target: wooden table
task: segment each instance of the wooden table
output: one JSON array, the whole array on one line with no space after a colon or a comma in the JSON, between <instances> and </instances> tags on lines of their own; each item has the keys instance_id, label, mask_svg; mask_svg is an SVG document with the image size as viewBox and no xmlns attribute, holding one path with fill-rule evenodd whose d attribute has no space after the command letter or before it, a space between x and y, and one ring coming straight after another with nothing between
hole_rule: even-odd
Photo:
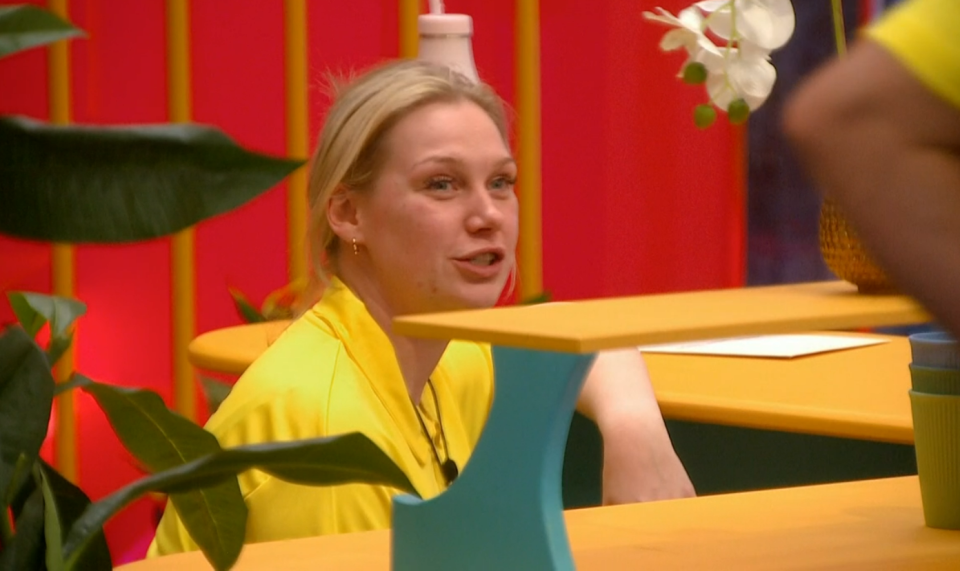
<instances>
[{"instance_id":1,"label":"wooden table","mask_svg":"<svg viewBox=\"0 0 960 571\"><path fill-rule=\"evenodd\" d=\"M910 385L908 365L910 360L909 343L904 337L879 336L890 341L880 345L791 359L775 359L674 355L647 353L645 357L661 410L668 419L907 444L913 444L913 433L907 391ZM190 346L191 362L202 368L239 376L289 322L271 322L220 329L200 336Z\"/></svg>"},{"instance_id":2,"label":"wooden table","mask_svg":"<svg viewBox=\"0 0 960 571\"><path fill-rule=\"evenodd\" d=\"M578 570L656 569L703 570L833 569L873 571L886 569L935 571L960 569L960 532L924 528L917 477L908 477L704 497L700 498L569 511L564 513L574 558ZM235 571L334 569L348 571L387 570L390 564L390 531L382 531L249 545L243 550ZM188 553L134 563L119 568L125 571L193 571L210 569L200 553Z\"/></svg>"},{"instance_id":3,"label":"wooden table","mask_svg":"<svg viewBox=\"0 0 960 571\"><path fill-rule=\"evenodd\" d=\"M931 320L929 316L913 299L898 295L861 295L847 282L833 281L616 298L519 306L397 318L394 324L395 333L417 337L482 341L504 346L575 353L584 353L634 345L726 337L747 334L786 333L819 330L841 330L921 323Z\"/></svg>"},{"instance_id":4,"label":"wooden table","mask_svg":"<svg viewBox=\"0 0 960 571\"><path fill-rule=\"evenodd\" d=\"M829 281L808 283L566 302L406 318L399 320L395 326L397 332L414 336L474 339L503 345L583 353L614 347L750 334L853 329L929 322L930 316L912 299L898 295L871 296L858 294L855 287L845 282ZM202 369L238 375L276 338L289 322L280 321L226 328L202 334L189 345L190 362Z\"/></svg>"},{"instance_id":5,"label":"wooden table","mask_svg":"<svg viewBox=\"0 0 960 571\"><path fill-rule=\"evenodd\" d=\"M883 344L788 359L706 356L645 353L645 358L658 401L665 418L752 428L906 444L914 443L910 403L907 393L911 385L908 365L911 359L909 341L903 337L857 334L887 340Z\"/></svg>"}]
</instances>

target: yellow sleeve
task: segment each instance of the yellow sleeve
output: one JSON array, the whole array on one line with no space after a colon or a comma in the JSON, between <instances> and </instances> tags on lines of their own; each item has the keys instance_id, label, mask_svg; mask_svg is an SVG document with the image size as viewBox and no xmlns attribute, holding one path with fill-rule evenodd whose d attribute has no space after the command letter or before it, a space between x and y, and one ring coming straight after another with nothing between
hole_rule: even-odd
<instances>
[{"instance_id":1,"label":"yellow sleeve","mask_svg":"<svg viewBox=\"0 0 960 571\"><path fill-rule=\"evenodd\" d=\"M222 447L227 448L249 444L276 441L286 441L319 436L315 428L318 424L311 398L300 391L287 390L281 393L264 395L261 402L252 404L244 399L245 386L236 388L237 394L226 400L221 408L208 424L206 428L216 436ZM248 519L245 542L265 541L264 525L282 524L270 530L283 538L291 537L292 530L302 523L293 518L278 518L271 515L275 510L288 508L276 500L276 490L292 485L278 480L258 470L249 470L238 475L241 491L248 508ZM190 537L172 502L168 501L154 540L148 551L148 557L200 549ZM269 497L275 503L266 506L258 504L258 498ZM255 381L245 376L245 385ZM258 371L251 371L253 377Z\"/></svg>"},{"instance_id":2,"label":"yellow sleeve","mask_svg":"<svg viewBox=\"0 0 960 571\"><path fill-rule=\"evenodd\" d=\"M390 524L391 498L399 492L393 488L360 484L333 486L304 486L283 481L257 470L250 470L239 475L239 483L249 512L244 541L250 543L387 528ZM232 425L232 429L217 435L224 448L259 442L290 440L314 437L312 426L316 426L317 413L311 403L300 394L292 392L277 397L251 410L245 411L243 421ZM199 549L186 530L172 504L169 500L147 555L151 557Z\"/></svg>"},{"instance_id":3,"label":"yellow sleeve","mask_svg":"<svg viewBox=\"0 0 960 571\"><path fill-rule=\"evenodd\" d=\"M207 426L224 448L256 443L297 440L357 431L365 433L409 475L418 469L410 453L403 454L404 440L382 412L361 371L343 355L340 343L295 324L243 375ZM239 484L249 511L244 543L268 541L389 528L393 498L399 491L390 487L359 484L332 486L307 486L288 483L257 470L250 470L239 475ZM197 549L169 500L166 509L148 553L150 557ZM330 402L337 402L335 416L340 420L330 429Z\"/></svg>"},{"instance_id":4,"label":"yellow sleeve","mask_svg":"<svg viewBox=\"0 0 960 571\"><path fill-rule=\"evenodd\" d=\"M960 0L909 0L892 9L865 31L866 36L883 46L912 71L923 84L956 107L960 108Z\"/></svg>"}]
</instances>

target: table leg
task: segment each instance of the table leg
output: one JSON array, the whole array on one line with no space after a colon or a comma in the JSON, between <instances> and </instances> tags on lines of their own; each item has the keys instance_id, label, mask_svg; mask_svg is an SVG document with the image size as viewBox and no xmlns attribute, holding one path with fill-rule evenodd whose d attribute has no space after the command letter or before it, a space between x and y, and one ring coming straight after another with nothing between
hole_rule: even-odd
<instances>
[{"instance_id":1,"label":"table leg","mask_svg":"<svg viewBox=\"0 0 960 571\"><path fill-rule=\"evenodd\" d=\"M505 569L574 569L562 512L561 476L566 437L581 387L594 356L495 347L493 351L496 376L495 399L482 436L469 462L453 485L441 495L426 501L405 495L394 498L392 562L396 571L443 569L476 570Z\"/></svg>"}]
</instances>

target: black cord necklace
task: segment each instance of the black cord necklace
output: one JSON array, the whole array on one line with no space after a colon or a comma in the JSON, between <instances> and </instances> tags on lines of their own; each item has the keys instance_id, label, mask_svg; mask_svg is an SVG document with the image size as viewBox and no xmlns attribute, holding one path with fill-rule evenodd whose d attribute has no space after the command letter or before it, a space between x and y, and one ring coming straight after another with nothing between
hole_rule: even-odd
<instances>
[{"instance_id":1,"label":"black cord necklace","mask_svg":"<svg viewBox=\"0 0 960 571\"><path fill-rule=\"evenodd\" d=\"M447 455L447 460L441 460L439 452L427 429L426 424L421 415L418 404L414 406L415 413L435 458L448 487L459 476L459 470L457 464L449 456L449 449L443 426L437 394L435 389L432 384L432 380L428 379L427 383L433 396L439 429L444 449Z\"/></svg>"}]
</instances>

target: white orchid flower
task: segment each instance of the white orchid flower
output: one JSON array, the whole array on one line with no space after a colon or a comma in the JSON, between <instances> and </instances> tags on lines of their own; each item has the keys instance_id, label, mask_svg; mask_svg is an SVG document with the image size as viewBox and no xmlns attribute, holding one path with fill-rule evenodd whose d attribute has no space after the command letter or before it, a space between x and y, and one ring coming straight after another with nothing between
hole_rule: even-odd
<instances>
[{"instance_id":1,"label":"white orchid flower","mask_svg":"<svg viewBox=\"0 0 960 571\"><path fill-rule=\"evenodd\" d=\"M644 18L675 28L666 33L661 40L660 47L662 51L674 51L682 48L686 50L689 56L693 57L702 50L708 50L717 51L717 47L704 33L704 25L702 11L692 6L683 10L676 16L661 8L657 8L659 14L647 11L643 12Z\"/></svg>"},{"instance_id":2,"label":"white orchid flower","mask_svg":"<svg viewBox=\"0 0 960 571\"><path fill-rule=\"evenodd\" d=\"M713 104L726 111L732 102L742 98L752 112L759 108L769 96L776 81L776 69L764 55L764 50L746 48L742 50L733 47L727 57L718 59L713 57L706 58L702 62L708 70L706 89Z\"/></svg>"},{"instance_id":3,"label":"white orchid flower","mask_svg":"<svg viewBox=\"0 0 960 571\"><path fill-rule=\"evenodd\" d=\"M661 8L657 8L657 13L643 12L644 18L672 27L661 40L660 48L665 51L686 50L688 57L679 74L690 84L704 81L711 103L723 110L730 111L732 102L744 101L736 104L738 120L731 111L731 121L742 121L750 111L758 109L768 98L776 81L776 70L770 61L770 52L784 45L792 35L795 27L795 14L790 0L701 0L683 10L676 16ZM683 72L691 63L702 64L695 67ZM719 45L713 41L720 38Z\"/></svg>"},{"instance_id":4,"label":"white orchid flower","mask_svg":"<svg viewBox=\"0 0 960 571\"><path fill-rule=\"evenodd\" d=\"M693 5L710 15L705 19L709 30L721 38L734 41L746 39L767 50L773 50L783 46L790 38L795 28L795 14L790 0L704 0ZM731 16L735 11L736 15L735 27Z\"/></svg>"},{"instance_id":5,"label":"white orchid flower","mask_svg":"<svg viewBox=\"0 0 960 571\"><path fill-rule=\"evenodd\" d=\"M719 48L704 34L704 25L702 12L694 6L690 6L675 16L662 8L658 8L659 14L645 11L643 15L647 19L670 26L674 28L666 33L661 40L659 46L662 51L672 51L683 49L687 52L688 57L678 72L678 77L682 76L684 68L692 61L698 61L702 52L720 56Z\"/></svg>"}]
</instances>

